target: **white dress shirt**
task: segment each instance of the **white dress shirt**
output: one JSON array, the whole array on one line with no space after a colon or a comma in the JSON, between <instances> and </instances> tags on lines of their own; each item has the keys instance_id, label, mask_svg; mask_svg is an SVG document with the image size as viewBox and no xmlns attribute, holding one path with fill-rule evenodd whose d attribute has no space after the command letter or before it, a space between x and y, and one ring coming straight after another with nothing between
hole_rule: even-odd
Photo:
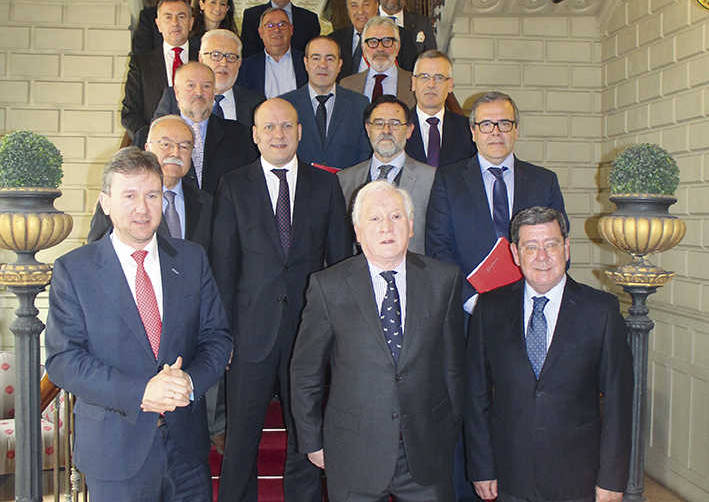
<instances>
[{"instance_id":1,"label":"white dress shirt","mask_svg":"<svg viewBox=\"0 0 709 502\"><path fill-rule=\"evenodd\" d=\"M405 256L401 263L396 267L390 270L395 271L394 277L396 286L399 294L401 309L401 320L402 334L405 328L406 308L406 261ZM378 311L381 312L382 305L388 286L387 281L379 274L386 270L380 268L368 261L368 264Z\"/></svg>"},{"instance_id":2,"label":"white dress shirt","mask_svg":"<svg viewBox=\"0 0 709 502\"><path fill-rule=\"evenodd\" d=\"M173 87L172 75L173 64L175 57L175 52L173 51L173 47L166 42L163 42L163 52L167 77L168 87ZM181 46L182 50L180 57L182 64L186 64L189 60L189 42L187 41Z\"/></svg>"},{"instance_id":3,"label":"white dress shirt","mask_svg":"<svg viewBox=\"0 0 709 502\"><path fill-rule=\"evenodd\" d=\"M419 123L419 127L422 138L424 151L427 156L428 154L429 133L431 125L426 120L433 117L439 118L438 130L440 139L442 144L443 126L443 122L445 106L441 108L439 112L434 115L429 115L424 112L417 106L416 111Z\"/></svg>"},{"instance_id":4,"label":"white dress shirt","mask_svg":"<svg viewBox=\"0 0 709 502\"><path fill-rule=\"evenodd\" d=\"M279 167L271 164L261 156L260 160L264 173L273 211L275 216L280 184L280 178L270 171L273 169L286 169L286 179L288 183L290 203L291 222L292 222L295 194L297 179L298 161L296 155L285 166Z\"/></svg>"},{"instance_id":5,"label":"white dress shirt","mask_svg":"<svg viewBox=\"0 0 709 502\"><path fill-rule=\"evenodd\" d=\"M509 214L512 216L514 191L514 154L510 153L499 165L492 164L479 153L477 154L487 198L491 217L494 215L493 196L493 191L494 183L496 179L494 175L488 171L488 167L507 167L507 170L503 172L503 179L506 185L509 210Z\"/></svg>"},{"instance_id":6,"label":"white dress shirt","mask_svg":"<svg viewBox=\"0 0 709 502\"><path fill-rule=\"evenodd\" d=\"M333 111L336 97L336 85L331 86L333 87L325 94L331 93L333 95L325 102L326 116L326 137ZM314 117L316 115L319 102L316 98L319 94L314 90L310 84L308 84L309 94L313 108Z\"/></svg>"},{"instance_id":7,"label":"white dress shirt","mask_svg":"<svg viewBox=\"0 0 709 502\"><path fill-rule=\"evenodd\" d=\"M541 294L537 292L525 281L524 299L524 332L526 337L528 327L533 311L533 297L545 296L549 300L545 306L543 312L547 322L546 345L548 351L553 337L559 313L564 290L566 282L566 275L563 276L559 283L556 285L545 294Z\"/></svg>"},{"instance_id":8,"label":"white dress shirt","mask_svg":"<svg viewBox=\"0 0 709 502\"><path fill-rule=\"evenodd\" d=\"M159 256L158 252L156 236L154 234L152 238L143 249L148 252L143 262L144 268L152 284L160 314L161 320L163 317L163 296ZM122 242L113 230L110 236L111 242L121 265L124 274L134 300L137 307L136 290L137 261L130 255L137 250Z\"/></svg>"},{"instance_id":9,"label":"white dress shirt","mask_svg":"<svg viewBox=\"0 0 709 502\"><path fill-rule=\"evenodd\" d=\"M219 104L222 109L225 119L234 120L238 120L236 110L236 104L234 95L232 87L222 94L224 97Z\"/></svg>"},{"instance_id":10,"label":"white dress shirt","mask_svg":"<svg viewBox=\"0 0 709 502\"><path fill-rule=\"evenodd\" d=\"M379 169L381 165L388 165L395 166L387 173L387 181L393 185L396 179L396 178L404 167L406 155L404 150L400 154L389 162L384 163L377 158L376 154L372 156L370 164L370 176L371 180L377 180L380 172Z\"/></svg>"},{"instance_id":11,"label":"white dress shirt","mask_svg":"<svg viewBox=\"0 0 709 502\"><path fill-rule=\"evenodd\" d=\"M399 27L404 27L404 12L403 8L398 12L394 14L390 14L386 13L380 5L379 10L379 15L383 17L392 18Z\"/></svg>"},{"instance_id":12,"label":"white dress shirt","mask_svg":"<svg viewBox=\"0 0 709 502\"><path fill-rule=\"evenodd\" d=\"M277 61L265 51L265 97L268 99L279 96L283 94L296 89L297 85L291 50L290 49Z\"/></svg>"},{"instance_id":13,"label":"white dress shirt","mask_svg":"<svg viewBox=\"0 0 709 502\"><path fill-rule=\"evenodd\" d=\"M397 94L398 73L396 64L393 64L390 68L383 72L377 72L371 67L368 72L364 88L364 95L371 101L373 91L375 83L375 75L380 74L386 74L387 78L383 79L382 82L383 94L390 94L396 96Z\"/></svg>"}]
</instances>

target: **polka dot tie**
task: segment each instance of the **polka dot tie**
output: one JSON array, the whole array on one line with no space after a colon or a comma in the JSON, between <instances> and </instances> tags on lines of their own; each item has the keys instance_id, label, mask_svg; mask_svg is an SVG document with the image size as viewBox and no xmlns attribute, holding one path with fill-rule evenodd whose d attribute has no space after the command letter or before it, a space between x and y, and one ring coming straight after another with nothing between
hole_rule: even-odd
<instances>
[{"instance_id":1,"label":"polka dot tie","mask_svg":"<svg viewBox=\"0 0 709 502\"><path fill-rule=\"evenodd\" d=\"M547 322L543 311L549 299L541 295L541 297L533 297L533 311L528 326L526 340L528 358L531 364L536 377L538 380L547 352Z\"/></svg>"},{"instance_id":2,"label":"polka dot tie","mask_svg":"<svg viewBox=\"0 0 709 502\"><path fill-rule=\"evenodd\" d=\"M385 340L396 363L401 351L403 339L403 332L401 322L401 311L400 298L394 277L395 271L384 271L379 274L387 281L387 290L382 302L380 320Z\"/></svg>"},{"instance_id":3,"label":"polka dot tie","mask_svg":"<svg viewBox=\"0 0 709 502\"><path fill-rule=\"evenodd\" d=\"M281 244L286 255L287 255L291 244L291 218L290 203L289 188L286 176L288 170L284 169L273 169L270 171L279 178L279 190L277 199L275 216L279 232L279 236Z\"/></svg>"},{"instance_id":4,"label":"polka dot tie","mask_svg":"<svg viewBox=\"0 0 709 502\"><path fill-rule=\"evenodd\" d=\"M151 282L144 267L144 260L147 254L146 250L137 250L131 255L137 264L136 283L136 301L139 313L149 341L152 351L157 359L159 349L162 326L158 305L154 290Z\"/></svg>"},{"instance_id":5,"label":"polka dot tie","mask_svg":"<svg viewBox=\"0 0 709 502\"><path fill-rule=\"evenodd\" d=\"M217 116L221 118L224 118L224 113L220 103L224 98L225 100L225 96L220 94L218 94L214 96L214 103L212 113Z\"/></svg>"}]
</instances>

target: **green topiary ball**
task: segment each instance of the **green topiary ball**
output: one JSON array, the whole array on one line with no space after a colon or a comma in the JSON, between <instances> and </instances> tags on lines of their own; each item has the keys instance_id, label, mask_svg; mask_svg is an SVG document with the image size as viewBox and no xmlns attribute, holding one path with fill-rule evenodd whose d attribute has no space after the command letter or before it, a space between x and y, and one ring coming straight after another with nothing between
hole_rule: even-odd
<instances>
[{"instance_id":1,"label":"green topiary ball","mask_svg":"<svg viewBox=\"0 0 709 502\"><path fill-rule=\"evenodd\" d=\"M655 144L644 143L630 146L620 153L613 162L609 177L610 190L612 194L625 193L639 193L673 195L679 183L679 169L675 161L666 150Z\"/></svg>"},{"instance_id":2,"label":"green topiary ball","mask_svg":"<svg viewBox=\"0 0 709 502\"><path fill-rule=\"evenodd\" d=\"M63 160L60 152L54 144L44 136L30 131L13 131L0 139L0 188L34 187L49 188L56 188L60 185L63 173L61 168Z\"/></svg>"}]
</instances>

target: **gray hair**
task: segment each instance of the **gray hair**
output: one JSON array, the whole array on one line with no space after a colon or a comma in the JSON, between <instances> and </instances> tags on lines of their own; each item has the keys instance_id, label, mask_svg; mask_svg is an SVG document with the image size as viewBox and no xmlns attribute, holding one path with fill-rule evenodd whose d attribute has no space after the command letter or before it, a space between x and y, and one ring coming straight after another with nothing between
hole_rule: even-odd
<instances>
[{"instance_id":1,"label":"gray hair","mask_svg":"<svg viewBox=\"0 0 709 502\"><path fill-rule=\"evenodd\" d=\"M547 223L554 221L558 223L562 235L565 240L568 236L568 230L565 218L561 212L552 208L539 206L535 206L521 210L512 218L510 230L511 242L515 244L519 244L519 234L521 226L530 225L535 225Z\"/></svg>"},{"instance_id":2,"label":"gray hair","mask_svg":"<svg viewBox=\"0 0 709 502\"><path fill-rule=\"evenodd\" d=\"M450 69L450 77L454 76L453 75L453 67L452 62L448 56L444 53L438 50L434 49L430 49L425 51L418 56L415 63L413 71L414 74L418 73L417 69L420 61L426 59L441 59L445 60L448 64Z\"/></svg>"},{"instance_id":3,"label":"gray hair","mask_svg":"<svg viewBox=\"0 0 709 502\"><path fill-rule=\"evenodd\" d=\"M163 178L163 174L158 159L153 153L142 150L135 146L129 146L121 149L109 160L104 169L102 180L102 192L110 196L113 174L133 175L147 173L153 173L158 176L162 186Z\"/></svg>"},{"instance_id":4,"label":"gray hair","mask_svg":"<svg viewBox=\"0 0 709 502\"><path fill-rule=\"evenodd\" d=\"M206 32L204 34L201 38L201 46L204 46L206 41L211 38L215 36L220 36L229 39L233 41L237 44L238 48L239 55L241 55L243 44L238 35L230 30L219 28L221 29L213 29Z\"/></svg>"},{"instance_id":5,"label":"gray hair","mask_svg":"<svg viewBox=\"0 0 709 502\"><path fill-rule=\"evenodd\" d=\"M259 19L259 27L263 26L263 21L266 16L271 13L276 12L282 12L285 16L286 14L286 19L291 25L290 19L287 14L287 13L284 9L280 8L273 7L269 7L262 13Z\"/></svg>"},{"instance_id":6,"label":"gray hair","mask_svg":"<svg viewBox=\"0 0 709 502\"><path fill-rule=\"evenodd\" d=\"M394 38L400 43L400 35L398 27L394 21L388 17L382 16L375 16L368 20L364 27L362 31L361 38L361 43L364 45L366 37L366 34L370 28L380 26L386 26L391 27L395 35Z\"/></svg>"},{"instance_id":7,"label":"gray hair","mask_svg":"<svg viewBox=\"0 0 709 502\"><path fill-rule=\"evenodd\" d=\"M388 191L401 195L405 211L409 220L413 221L414 217L414 206L410 194L405 190L395 186L385 180L376 180L370 182L363 186L357 191L352 210L352 217L353 225L358 225L362 206L364 200L368 194L383 191Z\"/></svg>"},{"instance_id":8,"label":"gray hair","mask_svg":"<svg viewBox=\"0 0 709 502\"><path fill-rule=\"evenodd\" d=\"M471 125L475 120L476 109L482 104L500 101L504 101L510 103L514 111L514 118L517 128L520 124L520 116L518 107L512 98L507 94L497 91L489 91L480 96L474 101L469 119Z\"/></svg>"},{"instance_id":9,"label":"gray hair","mask_svg":"<svg viewBox=\"0 0 709 502\"><path fill-rule=\"evenodd\" d=\"M153 130L158 125L164 122L171 121L176 121L182 123L190 133L193 143L194 141L194 133L192 129L189 125L181 116L177 115L165 115L156 119L151 122L147 137L148 143L151 139Z\"/></svg>"}]
</instances>

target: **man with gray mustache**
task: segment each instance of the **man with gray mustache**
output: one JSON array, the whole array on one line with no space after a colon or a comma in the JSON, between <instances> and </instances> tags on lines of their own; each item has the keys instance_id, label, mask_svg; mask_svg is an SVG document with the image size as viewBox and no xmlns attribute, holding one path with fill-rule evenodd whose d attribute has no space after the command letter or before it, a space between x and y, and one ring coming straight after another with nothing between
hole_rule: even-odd
<instances>
[{"instance_id":1,"label":"man with gray mustache","mask_svg":"<svg viewBox=\"0 0 709 502\"><path fill-rule=\"evenodd\" d=\"M365 110L363 116L364 125L374 152L372 158L348 168L341 170L337 174L348 209L358 190L370 181L380 179L385 179L394 185L404 189L411 195L414 207L414 234L409 243L408 250L422 254L424 250L425 217L430 193L435 173L435 168L417 161L407 155L404 150L407 140L413 132L413 126L410 109L405 103L394 96L385 94L375 99Z\"/></svg>"}]
</instances>

